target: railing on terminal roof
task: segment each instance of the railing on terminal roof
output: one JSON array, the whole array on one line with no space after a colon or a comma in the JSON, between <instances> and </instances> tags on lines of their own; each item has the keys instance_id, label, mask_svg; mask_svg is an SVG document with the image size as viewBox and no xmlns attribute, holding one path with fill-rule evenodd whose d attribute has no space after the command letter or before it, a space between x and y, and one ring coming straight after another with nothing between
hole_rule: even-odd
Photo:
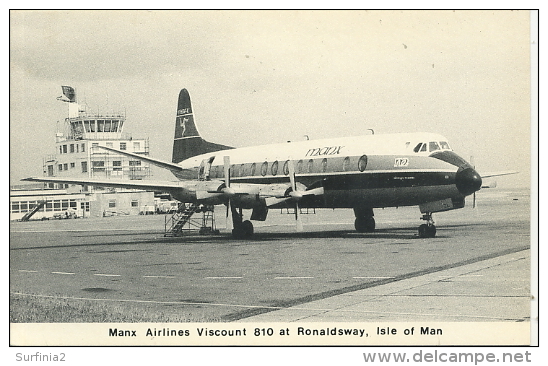
<instances>
[{"instance_id":1,"label":"railing on terminal roof","mask_svg":"<svg viewBox=\"0 0 548 366\"><path fill-rule=\"evenodd\" d=\"M111 118L118 118L125 119L126 117L126 113L124 112L118 112L102 113L98 112L96 113L84 111L80 111L78 117L75 117L67 118L68 121L75 121L80 120L83 118L92 118L96 119Z\"/></svg>"}]
</instances>

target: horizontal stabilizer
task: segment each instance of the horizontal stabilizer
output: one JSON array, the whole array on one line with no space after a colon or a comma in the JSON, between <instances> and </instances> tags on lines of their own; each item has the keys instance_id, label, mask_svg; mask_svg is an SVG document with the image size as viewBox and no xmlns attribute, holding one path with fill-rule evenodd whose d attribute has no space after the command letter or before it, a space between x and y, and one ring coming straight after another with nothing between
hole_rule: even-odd
<instances>
[{"instance_id":1,"label":"horizontal stabilizer","mask_svg":"<svg viewBox=\"0 0 548 366\"><path fill-rule=\"evenodd\" d=\"M518 174L520 172L518 171L502 171L498 172L493 172L481 174L481 177L484 178L488 178L497 176L501 176L514 174Z\"/></svg>"},{"instance_id":2,"label":"horizontal stabilizer","mask_svg":"<svg viewBox=\"0 0 548 366\"><path fill-rule=\"evenodd\" d=\"M182 181L178 182L144 180L119 180L111 179L97 180L89 178L53 177L31 177L22 179L24 181L30 181L50 183L72 184L105 187L136 189L166 191L170 191L184 189L186 183Z\"/></svg>"},{"instance_id":3,"label":"horizontal stabilizer","mask_svg":"<svg viewBox=\"0 0 548 366\"><path fill-rule=\"evenodd\" d=\"M139 154L133 153L99 145L97 147L119 154L134 158L140 160L145 161L151 164L173 171L179 172L183 170L183 168L177 164L169 162L164 161Z\"/></svg>"}]
</instances>

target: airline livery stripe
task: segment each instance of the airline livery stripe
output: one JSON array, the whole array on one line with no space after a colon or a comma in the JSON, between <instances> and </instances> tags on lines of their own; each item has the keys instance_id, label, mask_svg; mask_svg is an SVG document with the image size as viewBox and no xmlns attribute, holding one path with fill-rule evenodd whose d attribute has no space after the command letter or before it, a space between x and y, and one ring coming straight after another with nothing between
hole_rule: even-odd
<instances>
[{"instance_id":1,"label":"airline livery stripe","mask_svg":"<svg viewBox=\"0 0 548 366\"><path fill-rule=\"evenodd\" d=\"M199 136L186 136L184 137L174 138L174 140L180 140L194 138L202 138Z\"/></svg>"}]
</instances>

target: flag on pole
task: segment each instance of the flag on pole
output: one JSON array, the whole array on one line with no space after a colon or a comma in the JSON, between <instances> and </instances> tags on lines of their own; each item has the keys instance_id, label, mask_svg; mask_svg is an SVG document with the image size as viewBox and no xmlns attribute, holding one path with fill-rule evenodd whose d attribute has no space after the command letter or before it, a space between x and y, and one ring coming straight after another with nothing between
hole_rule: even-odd
<instances>
[{"instance_id":1,"label":"flag on pole","mask_svg":"<svg viewBox=\"0 0 548 366\"><path fill-rule=\"evenodd\" d=\"M73 88L69 86L62 86L62 91L63 95L58 97L57 100L68 102L72 103L76 101L75 98L76 96L74 88Z\"/></svg>"}]
</instances>

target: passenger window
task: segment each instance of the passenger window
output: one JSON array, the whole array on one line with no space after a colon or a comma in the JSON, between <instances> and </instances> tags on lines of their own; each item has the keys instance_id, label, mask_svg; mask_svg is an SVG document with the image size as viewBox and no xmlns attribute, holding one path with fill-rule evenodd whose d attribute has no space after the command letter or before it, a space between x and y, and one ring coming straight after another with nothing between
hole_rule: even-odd
<instances>
[{"instance_id":1,"label":"passenger window","mask_svg":"<svg viewBox=\"0 0 548 366\"><path fill-rule=\"evenodd\" d=\"M327 169L327 158L324 158L322 161L322 172L324 172L325 173Z\"/></svg>"},{"instance_id":2,"label":"passenger window","mask_svg":"<svg viewBox=\"0 0 548 366\"><path fill-rule=\"evenodd\" d=\"M299 160L297 164L297 173L303 173L303 161L301 160Z\"/></svg>"},{"instance_id":3,"label":"passenger window","mask_svg":"<svg viewBox=\"0 0 548 366\"><path fill-rule=\"evenodd\" d=\"M261 168L261 175L264 176L267 174L268 168L268 162L265 161L262 165Z\"/></svg>"},{"instance_id":4,"label":"passenger window","mask_svg":"<svg viewBox=\"0 0 548 366\"><path fill-rule=\"evenodd\" d=\"M284 175L289 175L289 160L288 160L284 163L283 170Z\"/></svg>"},{"instance_id":5,"label":"passenger window","mask_svg":"<svg viewBox=\"0 0 548 366\"><path fill-rule=\"evenodd\" d=\"M308 162L308 173L312 173L314 168L314 163L313 159L310 159Z\"/></svg>"},{"instance_id":6,"label":"passenger window","mask_svg":"<svg viewBox=\"0 0 548 366\"><path fill-rule=\"evenodd\" d=\"M256 167L256 163L253 163L251 166L251 170L250 175L253 176L255 175Z\"/></svg>"},{"instance_id":7,"label":"passenger window","mask_svg":"<svg viewBox=\"0 0 548 366\"><path fill-rule=\"evenodd\" d=\"M438 150L440 150L440 148L437 142L430 142L429 145L429 151L432 152Z\"/></svg>"},{"instance_id":8,"label":"passenger window","mask_svg":"<svg viewBox=\"0 0 548 366\"><path fill-rule=\"evenodd\" d=\"M278 161L276 161L272 164L271 169L271 171L272 175L276 176L278 169Z\"/></svg>"},{"instance_id":9,"label":"passenger window","mask_svg":"<svg viewBox=\"0 0 548 366\"><path fill-rule=\"evenodd\" d=\"M366 168L367 164L367 160L368 160L366 155L362 155L364 156L361 156L358 162L358 168L360 172L363 172Z\"/></svg>"},{"instance_id":10,"label":"passenger window","mask_svg":"<svg viewBox=\"0 0 548 366\"><path fill-rule=\"evenodd\" d=\"M350 163L350 159L349 157L345 157L343 161L342 171L343 169L343 171L347 171L349 168Z\"/></svg>"}]
</instances>

